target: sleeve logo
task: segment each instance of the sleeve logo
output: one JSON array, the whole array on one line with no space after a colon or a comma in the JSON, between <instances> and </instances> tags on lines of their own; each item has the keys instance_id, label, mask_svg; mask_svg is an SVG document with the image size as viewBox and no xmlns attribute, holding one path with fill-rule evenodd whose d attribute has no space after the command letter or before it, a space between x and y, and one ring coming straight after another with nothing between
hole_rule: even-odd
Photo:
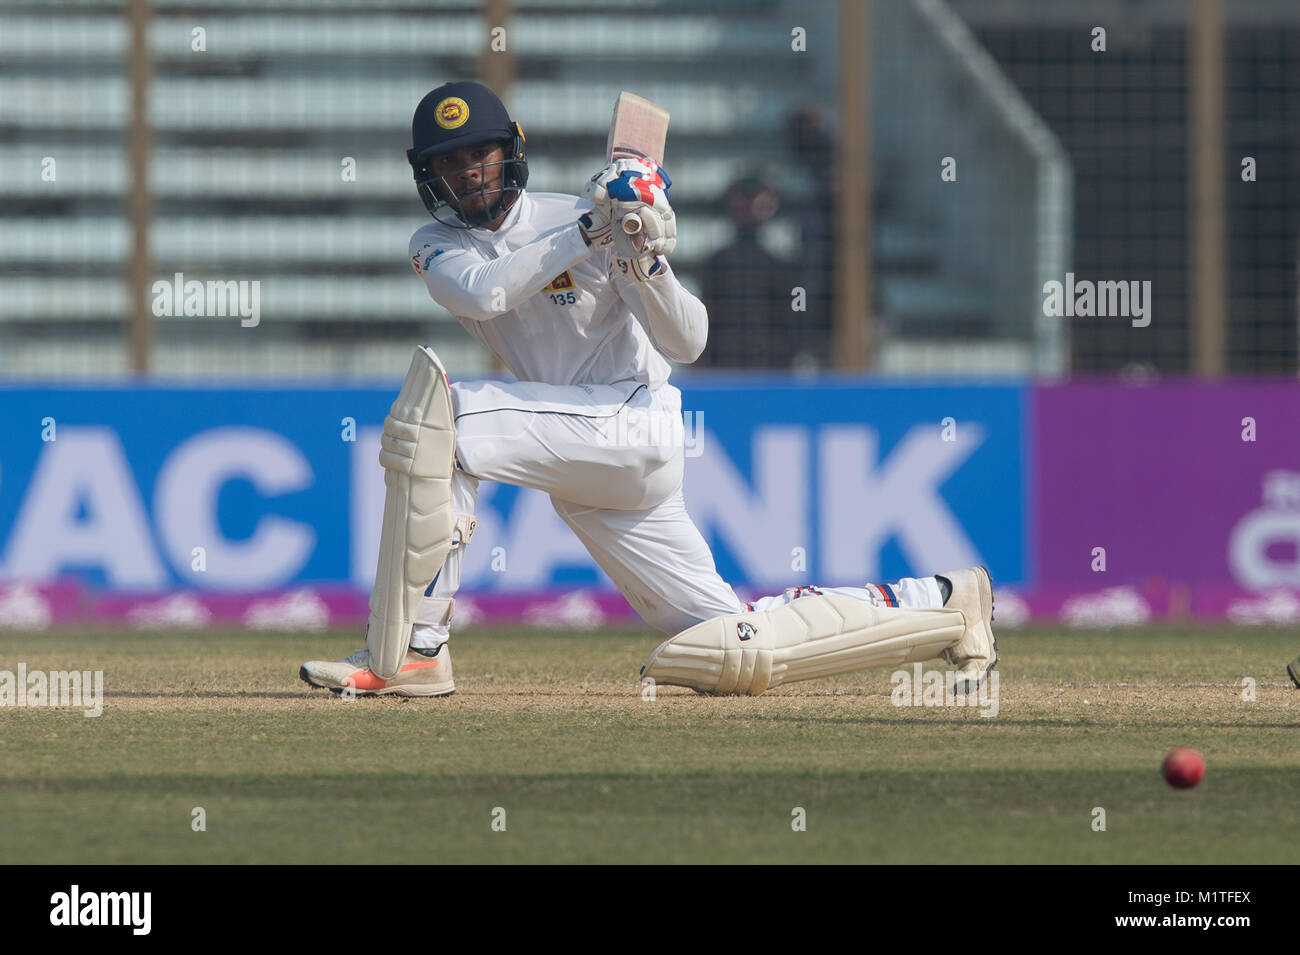
<instances>
[{"instance_id":1,"label":"sleeve logo","mask_svg":"<svg viewBox=\"0 0 1300 955\"><path fill-rule=\"evenodd\" d=\"M445 250L435 249L426 255L426 251L431 247L426 243L419 252L412 256L412 264L415 271L420 274L427 270L433 259L442 254Z\"/></svg>"},{"instance_id":2,"label":"sleeve logo","mask_svg":"<svg viewBox=\"0 0 1300 955\"><path fill-rule=\"evenodd\" d=\"M573 289L576 287L575 283L570 271L567 270L558 276L542 289L543 292L558 292Z\"/></svg>"}]
</instances>

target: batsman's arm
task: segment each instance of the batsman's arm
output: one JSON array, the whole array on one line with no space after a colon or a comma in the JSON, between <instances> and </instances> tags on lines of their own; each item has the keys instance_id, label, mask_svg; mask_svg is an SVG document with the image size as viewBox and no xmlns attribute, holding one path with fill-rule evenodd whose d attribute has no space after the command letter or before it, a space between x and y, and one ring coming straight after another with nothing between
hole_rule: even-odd
<instances>
[{"instance_id":1,"label":"batsman's arm","mask_svg":"<svg viewBox=\"0 0 1300 955\"><path fill-rule=\"evenodd\" d=\"M416 272L422 277L432 298L454 315L478 321L487 321L504 313L538 292L557 276L592 254L575 222L545 234L517 250L495 259L487 259L475 251L461 248L440 248L437 243L416 234L411 241L411 260Z\"/></svg>"},{"instance_id":2,"label":"batsman's arm","mask_svg":"<svg viewBox=\"0 0 1300 955\"><path fill-rule=\"evenodd\" d=\"M641 282L624 278L615 269L611 276L619 293L658 351L670 360L683 363L693 363L704 350L708 332L708 318L705 306L680 283L667 264L667 259L660 257L663 273Z\"/></svg>"}]
</instances>

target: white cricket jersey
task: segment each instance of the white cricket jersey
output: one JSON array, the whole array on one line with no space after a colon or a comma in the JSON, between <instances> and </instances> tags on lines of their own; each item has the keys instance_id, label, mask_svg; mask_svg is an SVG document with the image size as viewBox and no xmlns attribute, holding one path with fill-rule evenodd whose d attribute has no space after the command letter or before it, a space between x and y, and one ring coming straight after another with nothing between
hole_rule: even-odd
<instances>
[{"instance_id":1,"label":"white cricket jersey","mask_svg":"<svg viewBox=\"0 0 1300 955\"><path fill-rule=\"evenodd\" d=\"M671 368L665 357L684 362L694 361L702 351L707 334L707 314L701 302L682 287L670 269L642 284L611 273L612 251L592 251L584 242L576 220L593 207L589 201L574 196L523 191L498 230L458 228L435 222L418 229L410 240L410 260L435 301L450 311L473 336L499 358L519 380L561 385L602 384L634 380L655 388L667 381Z\"/></svg>"}]
</instances>

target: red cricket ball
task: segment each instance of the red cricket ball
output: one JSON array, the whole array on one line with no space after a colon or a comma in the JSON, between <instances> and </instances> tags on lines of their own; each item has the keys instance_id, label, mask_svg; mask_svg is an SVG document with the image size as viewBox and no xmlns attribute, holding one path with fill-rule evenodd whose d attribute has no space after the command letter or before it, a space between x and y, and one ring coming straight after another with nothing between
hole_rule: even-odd
<instances>
[{"instance_id":1,"label":"red cricket ball","mask_svg":"<svg viewBox=\"0 0 1300 955\"><path fill-rule=\"evenodd\" d=\"M1197 750L1186 747L1180 747L1172 750L1166 757L1162 766L1162 772L1165 779L1172 787L1183 789L1194 787L1203 778L1205 771L1205 761Z\"/></svg>"}]
</instances>

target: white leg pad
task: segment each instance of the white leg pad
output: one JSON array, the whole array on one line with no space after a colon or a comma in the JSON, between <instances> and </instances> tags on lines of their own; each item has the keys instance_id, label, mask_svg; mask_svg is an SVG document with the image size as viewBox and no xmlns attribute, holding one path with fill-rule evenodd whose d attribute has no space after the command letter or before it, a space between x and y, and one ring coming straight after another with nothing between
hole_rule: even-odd
<instances>
[{"instance_id":1,"label":"white leg pad","mask_svg":"<svg viewBox=\"0 0 1300 955\"><path fill-rule=\"evenodd\" d=\"M961 639L967 623L961 610L910 610L876 606L843 594L808 594L770 611L729 614L693 626L660 645L642 670L642 677L660 684L686 686L705 693L756 695L781 684L860 670L932 659Z\"/></svg>"},{"instance_id":2,"label":"white leg pad","mask_svg":"<svg viewBox=\"0 0 1300 955\"><path fill-rule=\"evenodd\" d=\"M372 670L383 680L396 677L409 647L412 627L429 581L438 574L451 547L457 518L451 503L451 480L455 457L455 433L449 386L445 371L431 348L417 348L403 385L384 423L380 461L385 470L386 493L378 564L371 598L367 642Z\"/></svg>"}]
</instances>

